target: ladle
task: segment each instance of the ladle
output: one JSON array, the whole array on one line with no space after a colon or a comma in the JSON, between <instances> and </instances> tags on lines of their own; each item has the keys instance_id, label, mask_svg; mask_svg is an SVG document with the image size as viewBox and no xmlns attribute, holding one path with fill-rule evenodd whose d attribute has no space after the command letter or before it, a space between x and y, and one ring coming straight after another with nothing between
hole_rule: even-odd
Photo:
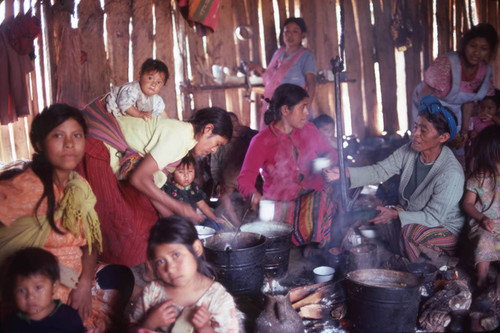
<instances>
[{"instance_id":1,"label":"ladle","mask_svg":"<svg viewBox=\"0 0 500 333\"><path fill-rule=\"evenodd\" d=\"M225 251L231 251L234 246L234 244L235 240L241 231L241 228L242 224L240 224L235 234L229 243L229 244L226 245ZM249 210L247 209L243 216L242 220L240 221L244 221L244 219L246 216Z\"/></svg>"}]
</instances>

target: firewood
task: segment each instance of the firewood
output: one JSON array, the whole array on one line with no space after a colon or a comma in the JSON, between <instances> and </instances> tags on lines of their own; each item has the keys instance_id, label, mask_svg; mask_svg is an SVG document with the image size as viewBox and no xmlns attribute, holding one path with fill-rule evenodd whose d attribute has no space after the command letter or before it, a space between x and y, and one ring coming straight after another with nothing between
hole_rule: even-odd
<instances>
[{"instance_id":1,"label":"firewood","mask_svg":"<svg viewBox=\"0 0 500 333\"><path fill-rule=\"evenodd\" d=\"M290 290L290 299L292 303L293 303L303 298L317 290L319 288L325 286L330 285L330 282L324 282L320 283L308 285L297 287Z\"/></svg>"},{"instance_id":2,"label":"firewood","mask_svg":"<svg viewBox=\"0 0 500 333\"><path fill-rule=\"evenodd\" d=\"M315 319L319 319L323 318L325 313L327 313L327 310L323 305L319 304L310 304L304 306L300 308L299 312L299 316L302 318Z\"/></svg>"},{"instance_id":3,"label":"firewood","mask_svg":"<svg viewBox=\"0 0 500 333\"><path fill-rule=\"evenodd\" d=\"M320 291L316 291L291 305L296 310L306 305L310 304L319 303L323 296L323 293Z\"/></svg>"}]
</instances>

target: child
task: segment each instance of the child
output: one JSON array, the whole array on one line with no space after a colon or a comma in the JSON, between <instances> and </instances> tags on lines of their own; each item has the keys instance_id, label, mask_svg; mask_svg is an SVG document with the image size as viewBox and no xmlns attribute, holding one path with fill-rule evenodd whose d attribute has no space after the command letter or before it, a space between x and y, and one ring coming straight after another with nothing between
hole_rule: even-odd
<instances>
[{"instance_id":1,"label":"child","mask_svg":"<svg viewBox=\"0 0 500 333\"><path fill-rule=\"evenodd\" d=\"M470 138L473 139L478 135L478 133L488 126L499 122L494 121L497 119L496 115L500 108L500 104L498 96L487 96L479 103L479 111L477 116L471 117L470 125L469 129L470 133Z\"/></svg>"},{"instance_id":2,"label":"child","mask_svg":"<svg viewBox=\"0 0 500 333\"><path fill-rule=\"evenodd\" d=\"M111 91L106 98L106 109L115 116L129 115L133 117L143 118L145 120L150 119L153 115L166 117L164 100L158 94L169 78L168 68L162 61L150 59L148 59L142 64L141 68L139 81L135 81L127 83L121 86L112 87Z\"/></svg>"},{"instance_id":3,"label":"child","mask_svg":"<svg viewBox=\"0 0 500 333\"><path fill-rule=\"evenodd\" d=\"M328 141L332 146L333 148L337 149L337 139L335 135L335 123L334 119L330 116L325 114L321 114L313 120L314 125L315 125L322 134Z\"/></svg>"},{"instance_id":4,"label":"child","mask_svg":"<svg viewBox=\"0 0 500 333\"><path fill-rule=\"evenodd\" d=\"M184 202L191 204L194 209L198 208L207 218L211 220L209 224L219 230L219 226L215 223L211 223L218 220L211 209L205 201L206 195L194 181L195 175L195 158L189 154L184 157L176 168L173 174L173 179L162 187L162 190L175 199Z\"/></svg>"},{"instance_id":5,"label":"child","mask_svg":"<svg viewBox=\"0 0 500 333\"><path fill-rule=\"evenodd\" d=\"M194 327L195 332L239 332L239 324L238 313L233 298L220 283L214 281L214 275L211 268L204 258L203 246L192 223L183 217L173 216L166 218L162 218L152 227L148 241L147 256L157 279L149 283L144 289L139 299L135 304L130 317L132 325L136 328L141 328L153 331L170 332L192 332Z\"/></svg>"},{"instance_id":6,"label":"child","mask_svg":"<svg viewBox=\"0 0 500 333\"><path fill-rule=\"evenodd\" d=\"M490 262L500 260L500 125L491 125L480 132L475 141L473 147L474 154L471 164L471 173L466 185L466 190L463 201L463 208L470 217L470 229L469 238L477 242L477 246L474 253L478 276L477 286L483 289L486 285Z\"/></svg>"},{"instance_id":7,"label":"child","mask_svg":"<svg viewBox=\"0 0 500 333\"><path fill-rule=\"evenodd\" d=\"M87 332L77 311L59 300L52 300L59 278L59 266L53 254L40 248L32 247L18 251L14 254L7 272L7 277L9 281L9 290L18 311L6 319L2 325L2 332L8 333L13 332L17 333L28 332L64 332L73 333Z\"/></svg>"}]
</instances>

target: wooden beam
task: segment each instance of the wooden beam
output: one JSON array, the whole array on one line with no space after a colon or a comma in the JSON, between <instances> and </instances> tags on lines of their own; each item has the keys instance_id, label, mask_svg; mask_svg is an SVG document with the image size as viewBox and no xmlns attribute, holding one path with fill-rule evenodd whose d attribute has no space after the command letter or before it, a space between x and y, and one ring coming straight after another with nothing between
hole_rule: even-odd
<instances>
[{"instance_id":1,"label":"wooden beam","mask_svg":"<svg viewBox=\"0 0 500 333\"><path fill-rule=\"evenodd\" d=\"M153 54L153 23L152 10L153 0L132 0L132 24L133 24L131 37L132 45L133 67L134 79L139 79L139 75L140 69L144 61L149 58L152 58Z\"/></svg>"},{"instance_id":2,"label":"wooden beam","mask_svg":"<svg viewBox=\"0 0 500 333\"><path fill-rule=\"evenodd\" d=\"M107 16L106 24L107 34L107 40L108 60L110 68L110 79L112 85L121 85L129 81L128 75L129 61L129 43L130 37L129 30L129 26L131 15L131 0L105 0L105 4L104 11Z\"/></svg>"},{"instance_id":3,"label":"wooden beam","mask_svg":"<svg viewBox=\"0 0 500 333\"><path fill-rule=\"evenodd\" d=\"M175 63L173 27L173 9L171 4L169 1L161 0L155 0L156 32L154 38L156 45L156 57L167 65L169 72L169 78L166 83L165 87L161 88L160 95L164 100L166 107L166 111L169 118L178 119L177 108L177 98L175 84Z\"/></svg>"},{"instance_id":4,"label":"wooden beam","mask_svg":"<svg viewBox=\"0 0 500 333\"><path fill-rule=\"evenodd\" d=\"M272 0L262 0L262 13L263 27L264 31L261 34L260 38L263 38L265 42L265 59L262 63L262 67L266 67L273 55L276 50L278 45L276 37L276 32L274 22L274 10L272 4Z\"/></svg>"}]
</instances>

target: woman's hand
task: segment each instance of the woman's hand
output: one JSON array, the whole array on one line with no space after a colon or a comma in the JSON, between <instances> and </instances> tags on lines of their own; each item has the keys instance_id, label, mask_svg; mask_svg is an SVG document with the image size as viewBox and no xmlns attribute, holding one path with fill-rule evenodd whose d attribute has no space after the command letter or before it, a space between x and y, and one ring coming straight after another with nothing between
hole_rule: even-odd
<instances>
[{"instance_id":1,"label":"woman's hand","mask_svg":"<svg viewBox=\"0 0 500 333\"><path fill-rule=\"evenodd\" d=\"M494 224L495 224L494 220L491 219L485 216L480 222L480 226L483 228L487 231L491 233L493 233L494 229Z\"/></svg>"},{"instance_id":2,"label":"woman's hand","mask_svg":"<svg viewBox=\"0 0 500 333\"><path fill-rule=\"evenodd\" d=\"M192 319L191 322L195 328L197 333L209 333L214 332L213 328L210 325L210 313L207 308L205 304L202 305L197 307Z\"/></svg>"},{"instance_id":3,"label":"woman's hand","mask_svg":"<svg viewBox=\"0 0 500 333\"><path fill-rule=\"evenodd\" d=\"M251 206L252 210L257 211L258 211L259 204L262 198L262 196L259 192L255 192L252 196L251 201Z\"/></svg>"},{"instance_id":4,"label":"woman's hand","mask_svg":"<svg viewBox=\"0 0 500 333\"><path fill-rule=\"evenodd\" d=\"M338 167L333 167L329 168L324 168L322 171L322 173L326 182L332 182L338 180L340 177L340 172Z\"/></svg>"},{"instance_id":5,"label":"woman's hand","mask_svg":"<svg viewBox=\"0 0 500 333\"><path fill-rule=\"evenodd\" d=\"M68 305L77 310L79 314L83 321L84 321L92 315L92 308L91 289L92 285L91 281L84 279L80 279L77 285L76 289L74 289L70 292L68 300Z\"/></svg>"},{"instance_id":6,"label":"woman's hand","mask_svg":"<svg viewBox=\"0 0 500 333\"><path fill-rule=\"evenodd\" d=\"M383 206L377 206L376 209L377 210L381 212L374 218L368 221L369 222L376 224L385 224L392 220L393 219L397 219L398 217L398 211L394 209L385 207Z\"/></svg>"},{"instance_id":7,"label":"woman's hand","mask_svg":"<svg viewBox=\"0 0 500 333\"><path fill-rule=\"evenodd\" d=\"M265 69L260 65L253 62L249 62L247 65L249 71L254 71L261 75L264 73Z\"/></svg>"},{"instance_id":8,"label":"woman's hand","mask_svg":"<svg viewBox=\"0 0 500 333\"><path fill-rule=\"evenodd\" d=\"M173 304L173 300L169 300L155 307L150 311L148 313L146 317L141 326L142 327L152 330L156 330L157 328L171 324L175 322L177 318L177 315Z\"/></svg>"}]
</instances>

